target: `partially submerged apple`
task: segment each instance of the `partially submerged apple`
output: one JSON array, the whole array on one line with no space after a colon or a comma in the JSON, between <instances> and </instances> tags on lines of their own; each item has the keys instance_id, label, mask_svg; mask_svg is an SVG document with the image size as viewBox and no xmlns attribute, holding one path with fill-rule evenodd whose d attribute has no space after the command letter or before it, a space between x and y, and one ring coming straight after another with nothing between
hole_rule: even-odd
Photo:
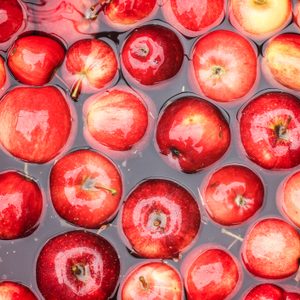
<instances>
[{"instance_id":1,"label":"partially submerged apple","mask_svg":"<svg viewBox=\"0 0 300 300\"><path fill-rule=\"evenodd\" d=\"M4 281L0 282L0 299L3 300L38 300L37 296L26 286L23 285L23 284L11 281Z\"/></svg>"}]
</instances>

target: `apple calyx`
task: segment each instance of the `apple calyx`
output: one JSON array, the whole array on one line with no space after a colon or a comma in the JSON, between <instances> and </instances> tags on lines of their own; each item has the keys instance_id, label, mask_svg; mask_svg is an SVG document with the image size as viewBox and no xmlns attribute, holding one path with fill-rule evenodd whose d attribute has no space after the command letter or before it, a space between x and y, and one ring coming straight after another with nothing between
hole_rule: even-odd
<instances>
[{"instance_id":1,"label":"apple calyx","mask_svg":"<svg viewBox=\"0 0 300 300\"><path fill-rule=\"evenodd\" d=\"M77 102L79 97L81 93L82 88L82 84L84 77L84 75L82 75L74 84L71 90L71 94L70 95L73 100Z\"/></svg>"},{"instance_id":2,"label":"apple calyx","mask_svg":"<svg viewBox=\"0 0 300 300\"><path fill-rule=\"evenodd\" d=\"M258 5L265 5L267 2L267 0L254 0L254 3Z\"/></svg>"},{"instance_id":3,"label":"apple calyx","mask_svg":"<svg viewBox=\"0 0 300 300\"><path fill-rule=\"evenodd\" d=\"M113 197L114 196L117 195L118 192L117 191L115 188L112 188L101 185L96 182L96 180L88 177L84 179L82 185L82 189L88 191L96 191L100 189L106 190L107 191L111 193Z\"/></svg>"},{"instance_id":4,"label":"apple calyx","mask_svg":"<svg viewBox=\"0 0 300 300\"><path fill-rule=\"evenodd\" d=\"M275 125L274 125L273 129L275 133L275 135L277 139L277 141L279 140L288 141L288 127L292 119L292 118L290 115L287 120L284 122L280 122Z\"/></svg>"},{"instance_id":5,"label":"apple calyx","mask_svg":"<svg viewBox=\"0 0 300 300\"><path fill-rule=\"evenodd\" d=\"M219 66L213 66L212 69L212 77L215 77L219 78L225 73L225 69L223 67Z\"/></svg>"},{"instance_id":6,"label":"apple calyx","mask_svg":"<svg viewBox=\"0 0 300 300\"><path fill-rule=\"evenodd\" d=\"M99 0L99 2L91 6L85 13L85 18L88 20L96 20L101 11L105 10L103 9L113 0Z\"/></svg>"},{"instance_id":7,"label":"apple calyx","mask_svg":"<svg viewBox=\"0 0 300 300\"><path fill-rule=\"evenodd\" d=\"M164 231L166 224L167 219L165 214L161 212L157 211L154 212L154 213L150 215L150 224L155 228L153 229Z\"/></svg>"},{"instance_id":8,"label":"apple calyx","mask_svg":"<svg viewBox=\"0 0 300 300\"><path fill-rule=\"evenodd\" d=\"M141 276L140 275L139 280L141 283L144 290L148 290L149 288L149 286L147 282L146 281L144 276Z\"/></svg>"},{"instance_id":9,"label":"apple calyx","mask_svg":"<svg viewBox=\"0 0 300 300\"><path fill-rule=\"evenodd\" d=\"M176 148L172 147L171 146L170 151L172 155L172 156L179 157L180 155L180 151Z\"/></svg>"},{"instance_id":10,"label":"apple calyx","mask_svg":"<svg viewBox=\"0 0 300 300\"><path fill-rule=\"evenodd\" d=\"M89 272L90 274L88 266L85 265L81 263L76 263L78 264L74 264L71 268L72 273L76 278L77 279L82 282L88 282Z\"/></svg>"},{"instance_id":11,"label":"apple calyx","mask_svg":"<svg viewBox=\"0 0 300 300\"><path fill-rule=\"evenodd\" d=\"M246 198L245 198L241 195L237 195L234 201L239 207L245 207L247 204Z\"/></svg>"}]
</instances>

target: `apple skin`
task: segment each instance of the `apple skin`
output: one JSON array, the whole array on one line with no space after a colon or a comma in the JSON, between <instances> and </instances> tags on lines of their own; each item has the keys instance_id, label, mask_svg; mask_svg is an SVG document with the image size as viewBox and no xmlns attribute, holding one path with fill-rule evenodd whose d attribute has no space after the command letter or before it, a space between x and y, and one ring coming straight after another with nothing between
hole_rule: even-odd
<instances>
[{"instance_id":1,"label":"apple skin","mask_svg":"<svg viewBox=\"0 0 300 300\"><path fill-rule=\"evenodd\" d=\"M290 94L281 92L267 92L250 101L242 110L240 114L240 134L243 147L247 154L248 158L260 166L266 169L288 169L299 165L300 161L300 103L298 98Z\"/></svg>"},{"instance_id":2,"label":"apple skin","mask_svg":"<svg viewBox=\"0 0 300 300\"><path fill-rule=\"evenodd\" d=\"M109 298L116 288L120 272L120 263L117 252L109 242L101 236L91 233L83 231L74 231L58 235L48 241L44 246L38 256L36 268L36 276L38 286L44 298L48 300L60 299L85 300L105 300Z\"/></svg>"},{"instance_id":3,"label":"apple skin","mask_svg":"<svg viewBox=\"0 0 300 300\"><path fill-rule=\"evenodd\" d=\"M230 144L231 136L229 126L222 114L215 106L207 101L197 97L189 96L183 96L166 106L158 121L156 132L156 141L158 150L169 164L182 171L188 173L196 172L212 164L221 158L227 150Z\"/></svg>"},{"instance_id":4,"label":"apple skin","mask_svg":"<svg viewBox=\"0 0 300 300\"><path fill-rule=\"evenodd\" d=\"M267 218L260 220L251 226L244 240L241 253L242 259L247 270L254 275L261 278L274 279L282 279L290 276L296 272L299 268L300 250L300 235L291 225L278 218Z\"/></svg>"},{"instance_id":5,"label":"apple skin","mask_svg":"<svg viewBox=\"0 0 300 300\"><path fill-rule=\"evenodd\" d=\"M282 29L288 24L291 19L292 13L292 1L288 0L283 0L279 2L276 0L229 0L229 6L228 13L231 24L238 30L244 34L249 36L252 38L261 40L269 37Z\"/></svg>"},{"instance_id":6,"label":"apple skin","mask_svg":"<svg viewBox=\"0 0 300 300\"><path fill-rule=\"evenodd\" d=\"M70 108L63 93L55 87L50 86L36 88L30 87L20 87L14 88L4 95L0 102L0 142L5 150L15 157L19 159L33 163L44 163L50 161L60 153L66 146L72 132L72 117Z\"/></svg>"},{"instance_id":7,"label":"apple skin","mask_svg":"<svg viewBox=\"0 0 300 300\"><path fill-rule=\"evenodd\" d=\"M120 298L122 300L151 299L160 300L183 300L183 286L181 278L176 269L163 262L146 262L148 263L143 263L136 266L127 274L121 287Z\"/></svg>"},{"instance_id":8,"label":"apple skin","mask_svg":"<svg viewBox=\"0 0 300 300\"><path fill-rule=\"evenodd\" d=\"M5 61L1 55L0 57L0 90L2 90L5 85L6 81L7 81L7 77L5 65Z\"/></svg>"},{"instance_id":9,"label":"apple skin","mask_svg":"<svg viewBox=\"0 0 300 300\"><path fill-rule=\"evenodd\" d=\"M198 204L190 193L184 188L172 181L161 179L149 179L139 184L131 192L124 203L120 218L122 230L121 235L125 237L125 243L136 252L138 256L146 258L176 258L193 242L199 231L201 218Z\"/></svg>"},{"instance_id":10,"label":"apple skin","mask_svg":"<svg viewBox=\"0 0 300 300\"><path fill-rule=\"evenodd\" d=\"M264 52L263 65L263 70L270 82L274 81L285 87L298 91L300 90L300 82L299 78L300 74L300 67L296 62L300 60L300 35L292 33L285 33L277 36L268 42Z\"/></svg>"},{"instance_id":11,"label":"apple skin","mask_svg":"<svg viewBox=\"0 0 300 300\"><path fill-rule=\"evenodd\" d=\"M264 187L260 178L253 171L246 167L239 165L227 165L215 171L209 178L203 190L202 197L206 209L212 220L219 224L227 226L241 224L253 216L263 205L264 193Z\"/></svg>"},{"instance_id":12,"label":"apple skin","mask_svg":"<svg viewBox=\"0 0 300 300\"><path fill-rule=\"evenodd\" d=\"M295 6L294 11L294 21L297 26L300 27L300 2L299 0Z\"/></svg>"},{"instance_id":13,"label":"apple skin","mask_svg":"<svg viewBox=\"0 0 300 300\"><path fill-rule=\"evenodd\" d=\"M244 298L244 300L284 300L284 290L280 287L276 285L272 284L260 284L251 289Z\"/></svg>"},{"instance_id":14,"label":"apple skin","mask_svg":"<svg viewBox=\"0 0 300 300\"><path fill-rule=\"evenodd\" d=\"M163 12L165 17L167 21L179 31L183 34L190 37L198 36L203 33L208 31L214 27L220 24L224 17L225 13L225 4L224 0L205 0L201 1L195 0L171 0L165 2L162 7Z\"/></svg>"},{"instance_id":15,"label":"apple skin","mask_svg":"<svg viewBox=\"0 0 300 300\"><path fill-rule=\"evenodd\" d=\"M116 87L103 92L99 93L92 96L85 101L83 109L85 124L85 136L88 142L100 144L112 150L119 151L127 151L129 150L142 140L146 133L148 126L148 110L141 96L127 89Z\"/></svg>"},{"instance_id":16,"label":"apple skin","mask_svg":"<svg viewBox=\"0 0 300 300\"><path fill-rule=\"evenodd\" d=\"M38 300L38 299L31 290L27 287L19 283L10 281L4 281L0 282L0 299L7 300Z\"/></svg>"},{"instance_id":17,"label":"apple skin","mask_svg":"<svg viewBox=\"0 0 300 300\"><path fill-rule=\"evenodd\" d=\"M217 30L206 35L198 40L195 45L192 56L192 61L195 80L198 87L204 95L216 101L225 102L229 102L241 99L249 94L256 86L258 75L258 71L257 52L252 44L247 39L235 32L226 30Z\"/></svg>"},{"instance_id":18,"label":"apple skin","mask_svg":"<svg viewBox=\"0 0 300 300\"><path fill-rule=\"evenodd\" d=\"M183 46L175 33L166 27L159 25L146 25L136 29L130 33L123 46L121 52L122 64L122 68L126 75L131 76L136 81L143 85L151 86L171 78L177 74L181 67L183 62L184 54Z\"/></svg>"},{"instance_id":19,"label":"apple skin","mask_svg":"<svg viewBox=\"0 0 300 300\"><path fill-rule=\"evenodd\" d=\"M9 69L15 78L20 82L24 84L39 86L47 84L52 78L55 71L63 62L65 55L65 50L61 43L51 37L34 35L22 37L15 41L9 52L7 61Z\"/></svg>"},{"instance_id":20,"label":"apple skin","mask_svg":"<svg viewBox=\"0 0 300 300\"><path fill-rule=\"evenodd\" d=\"M300 294L298 293L289 292L285 292L284 295L284 300L300 300Z\"/></svg>"},{"instance_id":21,"label":"apple skin","mask_svg":"<svg viewBox=\"0 0 300 300\"><path fill-rule=\"evenodd\" d=\"M99 228L105 223L110 221L116 214L122 195L122 179L119 171L115 165L107 158L99 153L87 149L83 149L69 153L56 162L50 173L50 191L52 202L57 213L64 219L76 225L87 228Z\"/></svg>"},{"instance_id":22,"label":"apple skin","mask_svg":"<svg viewBox=\"0 0 300 300\"><path fill-rule=\"evenodd\" d=\"M30 234L37 228L39 219L40 219L43 207L43 195L37 183L30 178L16 171L7 171L0 173L0 239L16 239L21 238Z\"/></svg>"},{"instance_id":23,"label":"apple skin","mask_svg":"<svg viewBox=\"0 0 300 300\"><path fill-rule=\"evenodd\" d=\"M183 275L188 300L200 299L211 300L217 300L232 299L235 292L239 289L239 285L241 278L241 274L240 267L235 257L234 257L225 250L215 245L204 245L193 250L184 260L182 264L181 271Z\"/></svg>"}]
</instances>

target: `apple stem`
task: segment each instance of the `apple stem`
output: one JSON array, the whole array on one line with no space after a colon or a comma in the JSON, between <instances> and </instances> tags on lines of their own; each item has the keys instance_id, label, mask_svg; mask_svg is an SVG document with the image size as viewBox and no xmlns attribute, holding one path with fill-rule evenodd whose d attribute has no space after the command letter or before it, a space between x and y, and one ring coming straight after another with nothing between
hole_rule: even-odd
<instances>
[{"instance_id":1,"label":"apple stem","mask_svg":"<svg viewBox=\"0 0 300 300\"><path fill-rule=\"evenodd\" d=\"M153 223L153 224L155 227L159 227L161 224L161 220L157 219L155 219Z\"/></svg>"},{"instance_id":2,"label":"apple stem","mask_svg":"<svg viewBox=\"0 0 300 300\"><path fill-rule=\"evenodd\" d=\"M85 272L84 267L81 266L81 265L75 264L77 265L73 265L72 268L72 273L76 276L85 275Z\"/></svg>"},{"instance_id":3,"label":"apple stem","mask_svg":"<svg viewBox=\"0 0 300 300\"><path fill-rule=\"evenodd\" d=\"M241 241L242 243L243 239L241 236L240 236L233 233L229 231L224 228L222 228L221 231L222 233L231 237L236 238L234 239Z\"/></svg>"},{"instance_id":4,"label":"apple stem","mask_svg":"<svg viewBox=\"0 0 300 300\"><path fill-rule=\"evenodd\" d=\"M255 3L259 5L262 5L266 3L266 0L254 0Z\"/></svg>"},{"instance_id":5,"label":"apple stem","mask_svg":"<svg viewBox=\"0 0 300 300\"><path fill-rule=\"evenodd\" d=\"M111 196L115 196L117 194L117 190L113 188L108 188L104 186L100 185L97 185L96 183L95 188L99 189L103 189L108 191L113 195Z\"/></svg>"},{"instance_id":6,"label":"apple stem","mask_svg":"<svg viewBox=\"0 0 300 300\"><path fill-rule=\"evenodd\" d=\"M144 289L148 289L148 285L144 277L145 276L141 276L140 275L139 280L141 283Z\"/></svg>"},{"instance_id":7,"label":"apple stem","mask_svg":"<svg viewBox=\"0 0 300 300\"><path fill-rule=\"evenodd\" d=\"M81 92L82 86L83 76L77 80L73 86L71 92L71 98L75 101L77 102Z\"/></svg>"},{"instance_id":8,"label":"apple stem","mask_svg":"<svg viewBox=\"0 0 300 300\"><path fill-rule=\"evenodd\" d=\"M101 11L103 11L106 6L112 1L110 0L102 0L104 1L99 0L99 2L91 6L86 13L85 17L87 18L85 19L93 20L97 19L97 18Z\"/></svg>"}]
</instances>

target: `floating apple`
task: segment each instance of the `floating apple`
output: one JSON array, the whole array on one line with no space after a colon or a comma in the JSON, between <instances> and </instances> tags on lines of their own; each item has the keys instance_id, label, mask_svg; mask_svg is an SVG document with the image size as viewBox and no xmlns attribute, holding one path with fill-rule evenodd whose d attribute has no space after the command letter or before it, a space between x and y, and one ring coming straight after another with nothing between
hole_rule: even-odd
<instances>
[{"instance_id":1,"label":"floating apple","mask_svg":"<svg viewBox=\"0 0 300 300\"><path fill-rule=\"evenodd\" d=\"M174 268L162 262L148 262L137 266L126 276L120 292L122 300L150 299L163 300L183 300L183 287L180 275L178 273Z\"/></svg>"},{"instance_id":2,"label":"floating apple","mask_svg":"<svg viewBox=\"0 0 300 300\"><path fill-rule=\"evenodd\" d=\"M65 54L65 50L61 43L51 37L34 35L22 37L15 41L15 42L10 49L7 61L9 69L17 80L24 84L33 85L44 85L50 81L55 71L63 62Z\"/></svg>"},{"instance_id":3,"label":"floating apple","mask_svg":"<svg viewBox=\"0 0 300 300\"><path fill-rule=\"evenodd\" d=\"M139 256L147 258L175 258L189 246L198 234L200 223L200 211L197 203L191 194L184 188L172 181L161 179L149 179L139 184L130 194L125 201L121 215L121 224L123 232L130 246Z\"/></svg>"},{"instance_id":4,"label":"floating apple","mask_svg":"<svg viewBox=\"0 0 300 300\"><path fill-rule=\"evenodd\" d=\"M146 25L136 29L132 32L130 34L124 44L121 53L123 70L127 72L134 80L144 85L153 85L171 78L177 74L180 69L183 62L183 58L184 54L182 45L179 39L175 33L169 29L160 25Z\"/></svg>"},{"instance_id":5,"label":"floating apple","mask_svg":"<svg viewBox=\"0 0 300 300\"><path fill-rule=\"evenodd\" d=\"M203 194L203 198L206 210L212 219L219 224L229 226L243 223L255 214L262 207L264 196L264 187L260 178L251 170L243 166L237 165L228 165L217 170L212 174L204 188Z\"/></svg>"},{"instance_id":6,"label":"floating apple","mask_svg":"<svg viewBox=\"0 0 300 300\"><path fill-rule=\"evenodd\" d=\"M290 21L292 14L292 1L288 0L280 0L282 1L274 0L230 0L229 5L229 17L232 24L241 32L257 39L264 39L284 28Z\"/></svg>"},{"instance_id":7,"label":"floating apple","mask_svg":"<svg viewBox=\"0 0 300 300\"><path fill-rule=\"evenodd\" d=\"M196 249L185 258L182 265L182 272L187 295L189 300L197 299L214 300L221 300L228 299L228 297L232 298L237 290L241 275L239 270L239 266L235 258L225 250L212 246L205 245L201 248Z\"/></svg>"},{"instance_id":8,"label":"floating apple","mask_svg":"<svg viewBox=\"0 0 300 300\"><path fill-rule=\"evenodd\" d=\"M64 219L74 224L87 228L99 228L102 224L111 220L115 215L119 205L122 194L122 182L120 173L114 164L104 156L96 152L89 150L78 150L68 154L57 161L51 171L50 178L50 190L52 202L58 214Z\"/></svg>"},{"instance_id":9,"label":"floating apple","mask_svg":"<svg viewBox=\"0 0 300 300\"><path fill-rule=\"evenodd\" d=\"M300 293L289 292L285 292L284 295L284 300L300 300Z\"/></svg>"},{"instance_id":10,"label":"floating apple","mask_svg":"<svg viewBox=\"0 0 300 300\"><path fill-rule=\"evenodd\" d=\"M293 95L281 92L269 92L259 96L250 102L242 109L240 120L240 133L243 146L249 158L257 164L266 169L287 169L297 166L300 162L300 100Z\"/></svg>"},{"instance_id":11,"label":"floating apple","mask_svg":"<svg viewBox=\"0 0 300 300\"><path fill-rule=\"evenodd\" d=\"M249 291L245 297L244 300L284 300L284 290L280 287L276 285L272 284L260 284Z\"/></svg>"},{"instance_id":12,"label":"floating apple","mask_svg":"<svg viewBox=\"0 0 300 300\"><path fill-rule=\"evenodd\" d=\"M297 271L299 267L300 251L300 235L291 225L280 219L274 218L267 218L257 222L251 227L244 240L242 250L242 257L245 265L249 272L256 276L271 279L279 279L288 277Z\"/></svg>"},{"instance_id":13,"label":"floating apple","mask_svg":"<svg viewBox=\"0 0 300 300\"><path fill-rule=\"evenodd\" d=\"M257 80L257 71L258 67L257 58L257 54L252 44L246 39L240 35L234 32L226 30L217 30L206 35L197 41L194 48L192 60L194 73L196 81L201 91L208 97L217 101L228 102L240 99L247 95L254 87Z\"/></svg>"},{"instance_id":14,"label":"floating apple","mask_svg":"<svg viewBox=\"0 0 300 300\"><path fill-rule=\"evenodd\" d=\"M189 173L195 172L210 165L220 159L227 150L230 144L230 130L227 122L220 111L212 104L205 100L195 97L187 96L178 99L167 106L164 110L159 119L156 131L156 141L160 152L171 165L184 172Z\"/></svg>"},{"instance_id":15,"label":"floating apple","mask_svg":"<svg viewBox=\"0 0 300 300\"><path fill-rule=\"evenodd\" d=\"M18 87L13 89L6 93L0 102L0 142L5 150L17 158L34 163L44 163L49 161L59 154L65 147L70 138L72 127L72 118L70 108L63 93L57 88L52 86L35 88L31 87Z\"/></svg>"},{"instance_id":16,"label":"floating apple","mask_svg":"<svg viewBox=\"0 0 300 300\"><path fill-rule=\"evenodd\" d=\"M71 95L72 99L77 100L81 92L88 93L105 87L113 80L118 72L118 62L114 51L110 45L103 41L95 39L87 39L85 40L81 40L72 45L67 52L63 77L71 87Z\"/></svg>"},{"instance_id":17,"label":"floating apple","mask_svg":"<svg viewBox=\"0 0 300 300\"><path fill-rule=\"evenodd\" d=\"M19 283L10 281L3 281L1 282L0 283L0 299L5 300L20 300L38 300L38 299L31 290L27 287Z\"/></svg>"},{"instance_id":18,"label":"floating apple","mask_svg":"<svg viewBox=\"0 0 300 300\"><path fill-rule=\"evenodd\" d=\"M93 144L99 144L112 150L121 151L129 150L137 144L145 135L148 125L148 112L143 99L132 91L121 88L114 88L92 96L87 100L85 102L83 111L84 115L86 131L86 139Z\"/></svg>"},{"instance_id":19,"label":"floating apple","mask_svg":"<svg viewBox=\"0 0 300 300\"><path fill-rule=\"evenodd\" d=\"M269 41L266 48L264 53L263 64L264 70L268 78L274 79L282 85L291 89L300 90L300 69L299 64L295 63L300 59L300 34L288 33L286 34L282 34Z\"/></svg>"},{"instance_id":20,"label":"floating apple","mask_svg":"<svg viewBox=\"0 0 300 300\"><path fill-rule=\"evenodd\" d=\"M37 261L36 272L37 284L42 294L45 299L66 299L79 300L83 299L92 300L105 300L109 298L115 290L119 276L120 270L120 264L117 252L107 240L100 236L95 234L82 231L74 231L59 235L49 240L44 246L39 254Z\"/></svg>"},{"instance_id":21,"label":"floating apple","mask_svg":"<svg viewBox=\"0 0 300 300\"><path fill-rule=\"evenodd\" d=\"M219 25L224 17L225 11L225 4L224 0L208 0L204 1L192 0L169 0L171 1L166 1L162 7L164 15L167 21L178 30L185 35L193 37L193 36L197 36L209 30L215 26Z\"/></svg>"}]
</instances>

